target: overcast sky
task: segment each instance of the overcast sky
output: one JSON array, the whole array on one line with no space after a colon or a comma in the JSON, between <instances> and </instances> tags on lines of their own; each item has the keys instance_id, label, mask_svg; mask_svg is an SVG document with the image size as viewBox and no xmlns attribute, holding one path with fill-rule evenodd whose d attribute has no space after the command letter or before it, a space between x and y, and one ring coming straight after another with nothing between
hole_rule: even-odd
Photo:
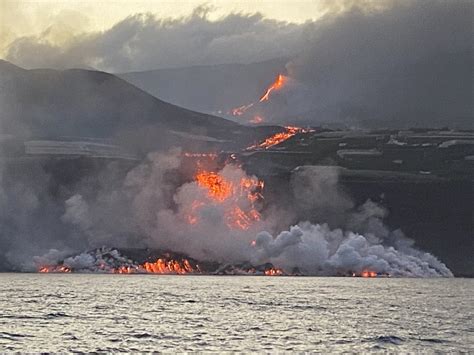
<instances>
[{"instance_id":1,"label":"overcast sky","mask_svg":"<svg viewBox=\"0 0 474 355\"><path fill-rule=\"evenodd\" d=\"M103 51L116 50L107 38L119 38L124 45L119 49L134 55L135 44L154 40L161 53L166 52L162 57L153 55L153 62L141 56L142 60L136 63L118 62L103 62L101 54L95 56L100 58L86 58L87 64L95 68L112 71L132 70L185 65L203 62L211 64L221 62L250 62L288 55L298 50L305 39L304 34L308 26L323 18L337 14L354 5L362 9L375 10L387 5L392 0L216 0L212 1L192 0L0 0L0 57L29 68L44 67L84 66L84 60L78 52L91 50L90 45ZM184 61L181 51L188 47L188 53L194 49L203 52L188 62ZM244 43L241 52L233 51L232 58L221 54L228 53L228 46L237 46ZM87 43L88 49L81 47L77 43ZM142 33L138 38L133 38L132 33ZM190 43L183 42L186 37Z\"/></svg>"}]
</instances>

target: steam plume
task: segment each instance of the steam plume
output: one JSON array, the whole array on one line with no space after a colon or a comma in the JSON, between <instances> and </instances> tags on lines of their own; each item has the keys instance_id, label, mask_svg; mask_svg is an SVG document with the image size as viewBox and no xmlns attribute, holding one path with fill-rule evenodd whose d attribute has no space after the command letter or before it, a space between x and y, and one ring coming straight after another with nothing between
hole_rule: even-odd
<instances>
[{"instance_id":1,"label":"steam plume","mask_svg":"<svg viewBox=\"0 0 474 355\"><path fill-rule=\"evenodd\" d=\"M209 199L208 190L196 181L187 182L176 188L166 180L168 175L180 165L179 152L171 154L151 154L147 161L130 172L124 182L129 200L123 207L132 206L128 213L132 214L138 228L135 232L143 236L141 241L145 246L182 252L196 259L232 263L250 262L255 265L269 263L290 273L295 270L308 275L346 275L352 273L361 273L365 270L397 276L453 276L447 267L433 256L417 250L401 231L391 231L382 223L387 211L371 201L357 208L339 188L337 170L332 168L319 168L319 174L302 169L294 174L292 191L295 209L287 212L282 208L262 211L261 218L253 220L248 228L237 228L228 222L229 213L237 206L244 212L253 208L245 198L225 198ZM99 201L84 202L82 197L74 196L66 202L66 211L62 221L79 225L91 245L99 241L112 245L117 242L102 223L103 218L98 209L94 209L97 218L91 223L87 210ZM233 165L227 165L217 174L235 187L244 179L252 181L240 167ZM311 212L305 218L314 222L301 222L280 233L271 233L278 230L277 221L301 218L297 212L302 210ZM330 224L339 227L331 228L323 221L328 215L322 211L338 212ZM190 221L190 213L194 213L196 220ZM99 239L110 235L110 239ZM307 190L305 197L300 193Z\"/></svg>"}]
</instances>

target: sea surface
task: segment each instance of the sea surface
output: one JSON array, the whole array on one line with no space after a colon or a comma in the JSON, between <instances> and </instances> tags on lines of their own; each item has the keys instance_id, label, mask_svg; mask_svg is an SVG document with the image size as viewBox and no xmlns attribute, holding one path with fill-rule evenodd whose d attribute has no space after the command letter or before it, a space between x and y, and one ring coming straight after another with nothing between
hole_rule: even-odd
<instances>
[{"instance_id":1,"label":"sea surface","mask_svg":"<svg viewBox=\"0 0 474 355\"><path fill-rule=\"evenodd\" d=\"M0 274L0 352L18 351L27 352L75 351L79 352L148 351L307 351L333 352L348 351L443 351L474 351L474 279L382 279L307 277L113 275L57 274Z\"/></svg>"}]
</instances>

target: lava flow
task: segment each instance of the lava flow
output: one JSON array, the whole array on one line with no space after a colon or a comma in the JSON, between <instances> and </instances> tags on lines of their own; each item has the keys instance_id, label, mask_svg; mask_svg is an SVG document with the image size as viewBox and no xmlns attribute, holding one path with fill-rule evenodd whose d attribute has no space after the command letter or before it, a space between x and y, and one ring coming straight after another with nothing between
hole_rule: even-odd
<instances>
[{"instance_id":1,"label":"lava flow","mask_svg":"<svg viewBox=\"0 0 474 355\"><path fill-rule=\"evenodd\" d=\"M382 277L388 277L391 275L387 274L378 274L377 272L370 270L363 270L362 272L358 273L353 273L352 276L355 277L371 278Z\"/></svg>"},{"instance_id":2,"label":"lava flow","mask_svg":"<svg viewBox=\"0 0 474 355\"><path fill-rule=\"evenodd\" d=\"M264 182L254 177L241 177L237 183L223 176L222 171L218 172L201 170L194 176L198 186L206 192L206 200L196 200L191 203L190 211L187 217L188 223L195 224L199 222L199 210L208 205L213 205L218 206L224 210L224 216L225 222L229 228L236 229L247 230L255 222L260 220L261 216L256 207L256 203L263 198L261 191L264 186Z\"/></svg>"},{"instance_id":3,"label":"lava flow","mask_svg":"<svg viewBox=\"0 0 474 355\"><path fill-rule=\"evenodd\" d=\"M284 273L281 269L275 268L271 268L264 271L265 276L279 276L284 275Z\"/></svg>"},{"instance_id":4,"label":"lava flow","mask_svg":"<svg viewBox=\"0 0 474 355\"><path fill-rule=\"evenodd\" d=\"M209 171L201 171L195 177L197 182L200 187L207 189L208 195L212 200L219 201L221 202L229 198L233 193L233 187L231 182L224 179L222 176L215 172Z\"/></svg>"},{"instance_id":5,"label":"lava flow","mask_svg":"<svg viewBox=\"0 0 474 355\"><path fill-rule=\"evenodd\" d=\"M43 273L70 273L71 271L72 270L68 267L63 265L52 266L54 265L44 265L46 266L41 266L38 271L38 272Z\"/></svg>"},{"instance_id":6,"label":"lava flow","mask_svg":"<svg viewBox=\"0 0 474 355\"><path fill-rule=\"evenodd\" d=\"M258 102L260 103L266 101L268 101L272 92L280 89L285 86L289 78L281 74L279 74L274 82L267 88L265 92L261 97ZM236 116L241 116L248 110L254 106L257 102L252 102L252 103L234 108L230 110L229 114ZM263 117L259 115L255 115L249 122L255 124L259 124L264 121Z\"/></svg>"},{"instance_id":7,"label":"lava flow","mask_svg":"<svg viewBox=\"0 0 474 355\"><path fill-rule=\"evenodd\" d=\"M41 273L72 273L73 271L84 272L115 273L113 274L141 274L145 273L158 274L191 274L202 273L198 265L192 266L189 260L185 259L178 260L162 258L158 258L155 262L146 262L140 265L132 264L116 266L108 264L98 260L97 265L93 265L83 269L75 270L65 265L45 266L39 267L38 272Z\"/></svg>"},{"instance_id":8,"label":"lava flow","mask_svg":"<svg viewBox=\"0 0 474 355\"><path fill-rule=\"evenodd\" d=\"M176 260L167 260L159 258L155 263L146 262L143 266L147 273L168 274L182 274L195 273L200 272L199 267L193 268L188 260L184 259L180 261Z\"/></svg>"},{"instance_id":9,"label":"lava flow","mask_svg":"<svg viewBox=\"0 0 474 355\"><path fill-rule=\"evenodd\" d=\"M287 81L287 77L281 74L279 74L277 78L273 84L267 89L264 95L260 98L259 102L267 101L269 100L269 96L272 91L280 89L285 85Z\"/></svg>"},{"instance_id":10,"label":"lava flow","mask_svg":"<svg viewBox=\"0 0 474 355\"><path fill-rule=\"evenodd\" d=\"M280 132L273 135L267 138L262 142L248 147L246 150L252 150L258 148L268 149L281 143L285 141L299 133L306 133L312 131L309 129L292 126L286 126L284 132Z\"/></svg>"}]
</instances>

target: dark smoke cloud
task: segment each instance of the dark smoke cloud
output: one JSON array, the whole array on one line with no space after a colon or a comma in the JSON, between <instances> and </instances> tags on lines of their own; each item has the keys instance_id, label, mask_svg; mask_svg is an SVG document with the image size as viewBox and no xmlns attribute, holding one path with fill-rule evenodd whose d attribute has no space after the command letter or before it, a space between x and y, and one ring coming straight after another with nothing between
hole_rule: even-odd
<instances>
[{"instance_id":1,"label":"dark smoke cloud","mask_svg":"<svg viewBox=\"0 0 474 355\"><path fill-rule=\"evenodd\" d=\"M261 14L230 14L216 21L209 20L208 16L210 9L201 5L189 17L178 19L160 19L151 14L139 14L128 17L105 32L86 34L72 38L68 43L60 46L38 37L19 38L8 48L7 59L24 68L51 67L58 68L83 67L91 67L111 72L118 72L204 64L235 63L246 63L287 56L301 51L305 41L305 32L309 25L298 25L264 18Z\"/></svg>"},{"instance_id":2,"label":"dark smoke cloud","mask_svg":"<svg viewBox=\"0 0 474 355\"><path fill-rule=\"evenodd\" d=\"M363 12L355 8L335 18L327 18L319 24L318 30L312 33L312 45L290 62L287 67L293 78L313 88L311 99L313 106L311 113L304 118L314 123L338 119L357 125L374 121L396 126L417 125L434 126L447 125L474 127L473 98L473 1L400 1L384 11L373 13Z\"/></svg>"},{"instance_id":3,"label":"dark smoke cloud","mask_svg":"<svg viewBox=\"0 0 474 355\"><path fill-rule=\"evenodd\" d=\"M230 14L216 21L209 20L209 7L200 6L188 17L177 19L161 19L147 13L130 16L104 32L78 35L58 45L48 40L48 36L19 38L8 48L7 59L24 67L90 67L113 72L135 71L161 68L226 63L249 63L275 58L290 58L287 68L295 84L250 112L248 120L256 114L265 118L267 123L294 123L314 125L332 123L353 127L381 127L405 128L416 126L474 128L473 85L472 73L473 65L473 2L466 0L440 1L424 1L370 2L338 1L325 3L325 16L318 21L294 24L268 19L259 14ZM216 78L200 78L198 86L189 84L188 75L173 74L176 78L171 86L146 83L147 74L142 78L127 77L131 82L158 96L191 109L217 113L248 103L249 86L256 92L265 89L257 75L253 86L247 83L232 91L235 101L230 106L227 99L216 99L217 94L199 95L199 103L186 98L205 87L212 87L221 82ZM240 86L237 82L228 85Z\"/></svg>"}]
</instances>

